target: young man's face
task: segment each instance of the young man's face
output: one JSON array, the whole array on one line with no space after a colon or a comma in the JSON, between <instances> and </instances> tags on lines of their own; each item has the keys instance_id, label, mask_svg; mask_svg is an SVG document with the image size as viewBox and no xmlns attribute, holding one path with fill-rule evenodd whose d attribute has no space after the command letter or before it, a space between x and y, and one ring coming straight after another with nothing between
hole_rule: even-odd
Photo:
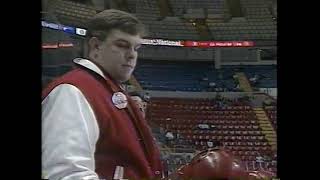
<instances>
[{"instance_id":1,"label":"young man's face","mask_svg":"<svg viewBox=\"0 0 320 180\"><path fill-rule=\"evenodd\" d=\"M142 38L138 35L131 35L127 33L123 32L119 30L113 30L109 32L109 33L105 41L102 42L97 50L97 57L95 61L118 82L123 82L129 80L134 69L136 65L138 53L137 51L140 47L142 43Z\"/></svg>"}]
</instances>

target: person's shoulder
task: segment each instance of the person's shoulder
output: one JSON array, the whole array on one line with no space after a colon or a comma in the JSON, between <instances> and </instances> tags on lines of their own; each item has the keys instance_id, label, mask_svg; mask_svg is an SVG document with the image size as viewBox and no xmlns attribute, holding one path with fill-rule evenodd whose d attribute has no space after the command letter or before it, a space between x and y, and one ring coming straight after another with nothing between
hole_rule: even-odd
<instances>
[{"instance_id":1,"label":"person's shoulder","mask_svg":"<svg viewBox=\"0 0 320 180\"><path fill-rule=\"evenodd\" d=\"M60 84L53 89L53 90L62 91L71 91L76 92L74 91L79 91L79 87L78 89L75 85L66 83L61 83L63 84Z\"/></svg>"},{"instance_id":2,"label":"person's shoulder","mask_svg":"<svg viewBox=\"0 0 320 180\"><path fill-rule=\"evenodd\" d=\"M61 96L66 96L66 97L71 94L74 94L81 93L79 89L75 86L71 84L63 83L64 84L60 84L56 86L50 91L45 99L48 99L48 97L55 97L59 96L63 95Z\"/></svg>"}]
</instances>

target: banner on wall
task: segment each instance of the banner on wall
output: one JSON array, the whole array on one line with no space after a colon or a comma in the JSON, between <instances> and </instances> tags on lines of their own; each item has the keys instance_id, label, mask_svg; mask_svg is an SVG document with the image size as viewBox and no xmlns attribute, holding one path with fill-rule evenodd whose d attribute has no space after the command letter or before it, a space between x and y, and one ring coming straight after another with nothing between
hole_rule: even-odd
<instances>
[{"instance_id":1,"label":"banner on wall","mask_svg":"<svg viewBox=\"0 0 320 180\"><path fill-rule=\"evenodd\" d=\"M66 48L73 47L74 45L73 43L69 43L65 42L66 43L43 43L42 45L42 49L53 49L62 48Z\"/></svg>"},{"instance_id":2,"label":"banner on wall","mask_svg":"<svg viewBox=\"0 0 320 180\"><path fill-rule=\"evenodd\" d=\"M158 46L156 45L165 46L190 47L208 48L217 47L251 47L255 45L253 41L192 41L176 40L156 39L143 39L143 43L141 44L149 45ZM52 23L44 21L41 22L42 26L43 27L62 31L71 34L73 34L81 36L86 36L87 32L87 30L82 28L63 25L61 24Z\"/></svg>"},{"instance_id":3,"label":"banner on wall","mask_svg":"<svg viewBox=\"0 0 320 180\"><path fill-rule=\"evenodd\" d=\"M178 41L159 39L143 39L143 43L141 44L150 45L158 45L171 46L190 47L210 48L211 47L250 47L254 46L254 42L250 41Z\"/></svg>"}]
</instances>

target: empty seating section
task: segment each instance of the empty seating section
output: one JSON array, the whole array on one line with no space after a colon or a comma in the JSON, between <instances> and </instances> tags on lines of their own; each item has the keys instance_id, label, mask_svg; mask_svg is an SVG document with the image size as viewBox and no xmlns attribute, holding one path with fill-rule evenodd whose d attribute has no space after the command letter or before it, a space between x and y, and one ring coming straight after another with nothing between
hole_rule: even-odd
<instances>
[{"instance_id":1,"label":"empty seating section","mask_svg":"<svg viewBox=\"0 0 320 180\"><path fill-rule=\"evenodd\" d=\"M180 91L225 91L229 90L232 91L237 84L233 78L233 71L220 71L214 70L213 63L211 62L195 62L190 61L188 62L170 61L140 60L134 73L134 75L139 82L143 89L150 90Z\"/></svg>"},{"instance_id":2,"label":"empty seating section","mask_svg":"<svg viewBox=\"0 0 320 180\"><path fill-rule=\"evenodd\" d=\"M189 22L185 22L177 17L167 17L163 18L160 16L160 12L159 7L156 1L152 0L138 0L136 6L136 16L143 21L146 25L149 31L149 37L169 39L185 39L196 40L200 38L194 26Z\"/></svg>"},{"instance_id":3,"label":"empty seating section","mask_svg":"<svg viewBox=\"0 0 320 180\"><path fill-rule=\"evenodd\" d=\"M141 20L145 23L147 23L147 24L160 18L160 11L156 1L152 0L137 0L136 3L136 13L135 15Z\"/></svg>"},{"instance_id":4,"label":"empty seating section","mask_svg":"<svg viewBox=\"0 0 320 180\"><path fill-rule=\"evenodd\" d=\"M52 29L46 28L42 28L42 32L41 36L42 40L41 38L43 44L52 43L50 44L54 43L58 43L64 40L65 38L66 40L66 34Z\"/></svg>"},{"instance_id":5,"label":"empty seating section","mask_svg":"<svg viewBox=\"0 0 320 180\"><path fill-rule=\"evenodd\" d=\"M260 53L260 57L261 61L264 61L277 60L277 47L270 47L268 48L263 48L259 49Z\"/></svg>"},{"instance_id":6,"label":"empty seating section","mask_svg":"<svg viewBox=\"0 0 320 180\"><path fill-rule=\"evenodd\" d=\"M276 21L274 21L271 14L270 5L264 0L259 1L253 0L241 0L242 10L245 13L245 17L241 18L234 18L228 21L224 22L216 22L213 18L208 17L207 22L209 28L214 38L218 40L276 40Z\"/></svg>"},{"instance_id":7,"label":"empty seating section","mask_svg":"<svg viewBox=\"0 0 320 180\"><path fill-rule=\"evenodd\" d=\"M207 9L209 15L210 14L224 14L225 12L225 1L223 0L169 0L169 3L173 12L175 16L181 16L186 13L187 13L188 9Z\"/></svg>"},{"instance_id":8,"label":"empty seating section","mask_svg":"<svg viewBox=\"0 0 320 180\"><path fill-rule=\"evenodd\" d=\"M156 22L160 19L160 12L159 8L156 3L156 1L148 0L137 0L136 3L136 14L135 14L146 26L148 30L148 37L157 37L157 33L156 35L157 29L151 24L155 24L153 23Z\"/></svg>"},{"instance_id":9,"label":"empty seating section","mask_svg":"<svg viewBox=\"0 0 320 180\"><path fill-rule=\"evenodd\" d=\"M173 61L139 60L136 71L133 73L143 89L148 90L182 91L241 91L237 88L238 82L234 79L234 75L238 72L244 72L249 80L255 77L257 77L256 81L250 81L252 86L258 88L277 88L277 81L276 66L239 66L224 66L220 69L214 69L212 62L197 62L191 61L187 62ZM177 53L172 52L163 52L163 54L170 54L178 56L181 51L177 51Z\"/></svg>"},{"instance_id":10,"label":"empty seating section","mask_svg":"<svg viewBox=\"0 0 320 180\"><path fill-rule=\"evenodd\" d=\"M274 154L271 149L271 147L262 132L257 119L253 111L251 106L244 102L239 101L236 99L225 101L222 107L220 101L213 99L194 99L172 98L160 98L152 97L149 106L148 104L147 120L159 125L162 128L173 133L177 138L189 143L184 144L184 146L190 146L198 150L208 149L207 142L219 142L223 143L224 147L232 153L243 160L246 164L248 169L252 170L256 168L263 169L269 169L269 165L273 167L271 161ZM255 162L257 157L264 157L266 160L256 166L252 166L252 162ZM199 124L205 124L209 125L210 129L204 129L198 128Z\"/></svg>"},{"instance_id":11,"label":"empty seating section","mask_svg":"<svg viewBox=\"0 0 320 180\"><path fill-rule=\"evenodd\" d=\"M70 63L68 63L64 62L64 64L56 63L58 64L48 65L43 65L42 68L42 87L46 86L50 81L59 76L64 74L70 70L72 69L71 61ZM50 58L46 58L50 60L52 59Z\"/></svg>"},{"instance_id":12,"label":"empty seating section","mask_svg":"<svg viewBox=\"0 0 320 180\"><path fill-rule=\"evenodd\" d=\"M167 17L160 21L154 21L151 25L155 29L154 33L156 33L156 37L159 38L171 39L175 39L182 40L180 39L189 40L198 40L199 36L195 28L191 23L182 21L182 20L176 17Z\"/></svg>"},{"instance_id":13,"label":"empty seating section","mask_svg":"<svg viewBox=\"0 0 320 180\"><path fill-rule=\"evenodd\" d=\"M139 58L143 59L162 60L190 60L205 61L209 61L213 62L214 60L214 49L194 48L179 47L159 46L142 46L139 50Z\"/></svg>"},{"instance_id":14,"label":"empty seating section","mask_svg":"<svg viewBox=\"0 0 320 180\"><path fill-rule=\"evenodd\" d=\"M161 17L158 2L155 0L128 0L127 3L129 11L133 13L147 25L149 32L149 37L156 38L194 40L200 39L199 33L193 24L182 17L189 18L185 15L194 15L198 16L202 13L201 17L205 19L212 36L211 39L218 40L243 40L266 41L271 40L275 41L277 32L276 23L274 19L274 5L266 0L241 0L241 8L245 15L243 18L234 18L230 19L230 15L228 11L228 5L225 0L168 0L169 5L173 13L174 17ZM66 0L57 0L52 7L54 13L62 24L85 27L85 22L98 11L92 6Z\"/></svg>"},{"instance_id":15,"label":"empty seating section","mask_svg":"<svg viewBox=\"0 0 320 180\"><path fill-rule=\"evenodd\" d=\"M94 15L96 14L96 12L95 7L83 4L84 3L79 3L71 1L63 0L57 0L55 4L54 11L60 22L60 23L68 25L78 26L85 27L85 25L86 21Z\"/></svg>"},{"instance_id":16,"label":"empty seating section","mask_svg":"<svg viewBox=\"0 0 320 180\"><path fill-rule=\"evenodd\" d=\"M214 38L214 39L219 40L276 40L276 22L272 21L260 22L262 21L250 21L252 20L239 21L233 22L235 21L217 23L209 19L207 19L207 23L210 30Z\"/></svg>"},{"instance_id":17,"label":"empty seating section","mask_svg":"<svg viewBox=\"0 0 320 180\"><path fill-rule=\"evenodd\" d=\"M65 64L67 65L46 66L42 67L42 87L43 87L55 78L66 73L67 72L73 68L71 67L73 66Z\"/></svg>"},{"instance_id":18,"label":"empty seating section","mask_svg":"<svg viewBox=\"0 0 320 180\"><path fill-rule=\"evenodd\" d=\"M42 85L44 86L54 78L65 73L66 72L71 69L72 64L72 60L76 57L78 57L77 51L73 48L59 48L55 49L43 49L41 54L42 56ZM72 42L76 44L67 34L60 31L58 31L46 28L42 28L42 38L43 44L56 44L63 42Z\"/></svg>"},{"instance_id":19,"label":"empty seating section","mask_svg":"<svg viewBox=\"0 0 320 180\"><path fill-rule=\"evenodd\" d=\"M247 48L225 48L221 49L221 62L257 62L258 58L257 59L257 54L256 50L251 49Z\"/></svg>"},{"instance_id":20,"label":"empty seating section","mask_svg":"<svg viewBox=\"0 0 320 180\"><path fill-rule=\"evenodd\" d=\"M260 65L262 66L245 66L241 68L242 72L244 72L248 79L254 78L256 75L257 80L255 82L253 81L249 81L251 82L251 86L258 88L276 88L277 86L277 69L276 65L266 66Z\"/></svg>"},{"instance_id":21,"label":"empty seating section","mask_svg":"<svg viewBox=\"0 0 320 180\"><path fill-rule=\"evenodd\" d=\"M165 27L167 27L165 31L166 31L167 34L168 35L163 38L175 39L194 40L199 40L200 38L197 31L195 27L191 22L187 22L180 19L176 17L166 17L166 18L162 20L162 25Z\"/></svg>"},{"instance_id":22,"label":"empty seating section","mask_svg":"<svg viewBox=\"0 0 320 180\"><path fill-rule=\"evenodd\" d=\"M135 14L136 14L136 10L137 2L139 0L126 0L128 8L130 13Z\"/></svg>"},{"instance_id":23,"label":"empty seating section","mask_svg":"<svg viewBox=\"0 0 320 180\"><path fill-rule=\"evenodd\" d=\"M250 19L264 19L271 20L272 18L271 14L273 13L269 7L271 6L271 2L267 0L262 0L258 1L254 0L240 0L242 5L242 8L245 13L247 18Z\"/></svg>"}]
</instances>

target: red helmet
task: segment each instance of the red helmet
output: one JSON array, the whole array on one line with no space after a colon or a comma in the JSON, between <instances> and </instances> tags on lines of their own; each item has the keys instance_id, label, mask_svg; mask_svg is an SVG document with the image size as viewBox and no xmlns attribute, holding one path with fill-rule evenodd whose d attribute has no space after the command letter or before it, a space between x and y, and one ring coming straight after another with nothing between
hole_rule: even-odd
<instances>
[{"instance_id":1,"label":"red helmet","mask_svg":"<svg viewBox=\"0 0 320 180\"><path fill-rule=\"evenodd\" d=\"M245 170L241 161L237 159L225 150L215 148L217 149L209 149L201 152L194 157L190 163L185 165L178 169L176 173L170 177L174 177L170 179L191 179L212 180L224 180L222 179L231 180L248 180L248 174Z\"/></svg>"}]
</instances>

